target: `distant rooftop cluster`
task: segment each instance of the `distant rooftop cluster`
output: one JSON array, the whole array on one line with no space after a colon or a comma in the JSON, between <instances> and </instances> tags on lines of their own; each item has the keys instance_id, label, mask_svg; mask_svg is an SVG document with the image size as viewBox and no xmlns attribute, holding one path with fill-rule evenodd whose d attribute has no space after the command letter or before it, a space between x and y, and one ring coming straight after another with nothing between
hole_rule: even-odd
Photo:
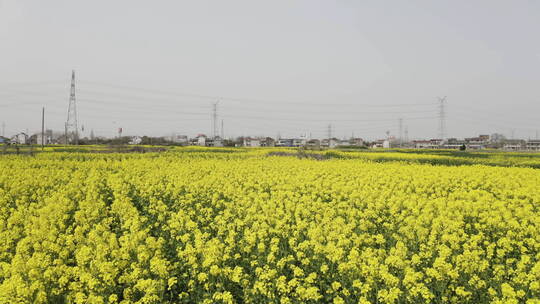
<instances>
[{"instance_id":1,"label":"distant rooftop cluster","mask_svg":"<svg viewBox=\"0 0 540 304\"><path fill-rule=\"evenodd\" d=\"M384 148L436 149L459 149L464 150L499 149L509 151L540 151L540 139L509 139L500 134L495 133L491 135L486 134L460 139L455 138L441 139L420 139L410 140L388 135L386 138L370 141L356 137L344 138L340 139L335 137L319 139L302 136L290 138L276 138L264 136L243 136L235 138L223 138L219 136L208 136L202 133L192 137L185 135L175 135L158 137L140 136L118 136L114 138L96 137L92 134L88 137L78 139L78 143L82 145L89 144L115 144L138 145L176 145L185 146L228 147L305 147L317 149L322 148ZM22 132L10 137L0 137L0 144L17 144L21 145L30 144L60 145L69 144L76 144L70 136L63 133L54 131L49 129L44 132L31 135Z\"/></svg>"}]
</instances>

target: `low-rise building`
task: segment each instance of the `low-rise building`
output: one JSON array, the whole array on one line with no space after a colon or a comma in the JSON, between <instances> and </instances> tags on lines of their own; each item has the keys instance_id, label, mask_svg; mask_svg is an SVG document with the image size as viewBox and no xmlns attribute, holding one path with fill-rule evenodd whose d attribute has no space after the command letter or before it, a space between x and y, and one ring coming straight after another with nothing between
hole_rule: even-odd
<instances>
[{"instance_id":1,"label":"low-rise building","mask_svg":"<svg viewBox=\"0 0 540 304\"><path fill-rule=\"evenodd\" d=\"M306 147L314 149L320 149L321 145L321 141L317 139L311 139L306 142Z\"/></svg>"},{"instance_id":2,"label":"low-rise building","mask_svg":"<svg viewBox=\"0 0 540 304\"><path fill-rule=\"evenodd\" d=\"M270 137L244 137L240 139L242 140L242 146L249 147L273 147L278 145L274 139Z\"/></svg>"},{"instance_id":3,"label":"low-rise building","mask_svg":"<svg viewBox=\"0 0 540 304\"><path fill-rule=\"evenodd\" d=\"M175 144L186 145L190 142L189 141L188 136L184 135L174 135L172 136L171 137L171 142Z\"/></svg>"},{"instance_id":4,"label":"low-rise building","mask_svg":"<svg viewBox=\"0 0 540 304\"><path fill-rule=\"evenodd\" d=\"M29 144L29 137L26 133L22 132L16 135L11 138L11 143L18 144Z\"/></svg>"},{"instance_id":5,"label":"low-rise building","mask_svg":"<svg viewBox=\"0 0 540 304\"><path fill-rule=\"evenodd\" d=\"M274 139L270 137L264 137L266 138L261 138L261 146L264 147L274 147L276 143Z\"/></svg>"},{"instance_id":6,"label":"low-rise building","mask_svg":"<svg viewBox=\"0 0 540 304\"><path fill-rule=\"evenodd\" d=\"M340 140L336 138L333 138L329 139L323 139L320 144L323 147L330 148L330 149L338 147L339 141Z\"/></svg>"},{"instance_id":7,"label":"low-rise building","mask_svg":"<svg viewBox=\"0 0 540 304\"><path fill-rule=\"evenodd\" d=\"M306 145L307 139L305 138L294 138L293 141L292 146L295 147L301 147Z\"/></svg>"},{"instance_id":8,"label":"low-rise building","mask_svg":"<svg viewBox=\"0 0 540 304\"><path fill-rule=\"evenodd\" d=\"M261 147L261 139L257 138L245 137L243 142L243 146L247 147L258 148L256 147Z\"/></svg>"},{"instance_id":9,"label":"low-rise building","mask_svg":"<svg viewBox=\"0 0 540 304\"><path fill-rule=\"evenodd\" d=\"M432 147L432 145L431 141L427 140L413 140L414 148L419 149L427 149Z\"/></svg>"},{"instance_id":10,"label":"low-rise building","mask_svg":"<svg viewBox=\"0 0 540 304\"><path fill-rule=\"evenodd\" d=\"M293 139L291 139L279 138L276 143L275 146L280 147L292 147L293 145Z\"/></svg>"},{"instance_id":11,"label":"low-rise building","mask_svg":"<svg viewBox=\"0 0 540 304\"><path fill-rule=\"evenodd\" d=\"M443 148L443 140L441 139L431 139L429 140L415 140L412 142L414 147L417 149L436 149Z\"/></svg>"},{"instance_id":12,"label":"low-rise building","mask_svg":"<svg viewBox=\"0 0 540 304\"><path fill-rule=\"evenodd\" d=\"M502 147L503 150L512 151L519 151L524 149L525 147L525 141L521 140L519 140L513 139L515 140L509 139L511 140L505 140Z\"/></svg>"},{"instance_id":13,"label":"low-rise building","mask_svg":"<svg viewBox=\"0 0 540 304\"><path fill-rule=\"evenodd\" d=\"M223 147L223 139L222 141L221 137L216 137L212 139L208 139L208 137L205 141L205 145L209 147Z\"/></svg>"},{"instance_id":14,"label":"low-rise building","mask_svg":"<svg viewBox=\"0 0 540 304\"><path fill-rule=\"evenodd\" d=\"M206 146L206 143L207 139L206 135L202 134L198 134L195 138L196 145L201 146Z\"/></svg>"},{"instance_id":15,"label":"low-rise building","mask_svg":"<svg viewBox=\"0 0 540 304\"><path fill-rule=\"evenodd\" d=\"M390 146L390 141L387 139L378 139L373 142L371 146L373 148L389 148Z\"/></svg>"},{"instance_id":16,"label":"low-rise building","mask_svg":"<svg viewBox=\"0 0 540 304\"><path fill-rule=\"evenodd\" d=\"M349 140L345 139L339 140L338 138L337 143L337 147L343 147L350 146L350 144Z\"/></svg>"},{"instance_id":17,"label":"low-rise building","mask_svg":"<svg viewBox=\"0 0 540 304\"><path fill-rule=\"evenodd\" d=\"M490 136L488 135L479 135L478 137L466 138L465 139L466 144L467 148L472 149L485 149L486 147L490 142Z\"/></svg>"},{"instance_id":18,"label":"low-rise building","mask_svg":"<svg viewBox=\"0 0 540 304\"><path fill-rule=\"evenodd\" d=\"M448 149L460 149L464 146L467 147L467 143L463 140L459 140L455 138L450 138L448 139L447 140L445 144L444 142L443 148Z\"/></svg>"},{"instance_id":19,"label":"low-rise building","mask_svg":"<svg viewBox=\"0 0 540 304\"><path fill-rule=\"evenodd\" d=\"M528 140L526 143L525 147L527 150L536 151L540 151L540 139L536 139L532 140Z\"/></svg>"},{"instance_id":20,"label":"low-rise building","mask_svg":"<svg viewBox=\"0 0 540 304\"><path fill-rule=\"evenodd\" d=\"M137 136L133 136L130 140L128 144L133 145L139 145L141 144L143 139L141 138L143 137Z\"/></svg>"},{"instance_id":21,"label":"low-rise building","mask_svg":"<svg viewBox=\"0 0 540 304\"><path fill-rule=\"evenodd\" d=\"M364 144L364 140L361 138L350 138L348 141L349 145L354 146L363 146Z\"/></svg>"},{"instance_id":22,"label":"low-rise building","mask_svg":"<svg viewBox=\"0 0 540 304\"><path fill-rule=\"evenodd\" d=\"M364 143L363 139L359 138L351 138L347 139L337 140L337 146L344 147L348 146L355 147L363 146L364 144Z\"/></svg>"}]
</instances>

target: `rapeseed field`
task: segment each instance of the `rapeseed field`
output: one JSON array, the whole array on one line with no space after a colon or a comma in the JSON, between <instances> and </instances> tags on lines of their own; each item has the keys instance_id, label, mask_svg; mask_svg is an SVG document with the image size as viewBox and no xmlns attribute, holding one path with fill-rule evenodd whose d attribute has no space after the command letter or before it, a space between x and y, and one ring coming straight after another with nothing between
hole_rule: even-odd
<instances>
[{"instance_id":1,"label":"rapeseed field","mask_svg":"<svg viewBox=\"0 0 540 304\"><path fill-rule=\"evenodd\" d=\"M500 154L484 157L445 155L424 155L396 152L311 152L328 157L296 157L293 152L272 155L270 150L200 149L184 148L145 154L47 151L33 155L0 155L0 303L540 303L540 170L535 167L539 162L535 155L520 156Z\"/></svg>"}]
</instances>

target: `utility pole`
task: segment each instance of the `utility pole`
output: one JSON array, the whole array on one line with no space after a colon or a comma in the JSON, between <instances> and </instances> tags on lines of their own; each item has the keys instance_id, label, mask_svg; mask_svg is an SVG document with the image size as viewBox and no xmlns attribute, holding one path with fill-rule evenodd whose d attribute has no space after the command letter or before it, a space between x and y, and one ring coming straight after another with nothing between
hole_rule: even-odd
<instances>
[{"instance_id":1,"label":"utility pole","mask_svg":"<svg viewBox=\"0 0 540 304\"><path fill-rule=\"evenodd\" d=\"M45 107L43 107L42 110L42 122L41 139L42 151L44 150L45 140L44 141L45 133L44 121L45 117Z\"/></svg>"},{"instance_id":2,"label":"utility pole","mask_svg":"<svg viewBox=\"0 0 540 304\"><path fill-rule=\"evenodd\" d=\"M222 118L221 123L221 139L224 140L224 121Z\"/></svg>"},{"instance_id":3,"label":"utility pole","mask_svg":"<svg viewBox=\"0 0 540 304\"><path fill-rule=\"evenodd\" d=\"M217 119L218 115L217 114L217 106L219 102L219 101L216 102L211 105L213 105L212 130L212 138L214 138L218 136L219 132L218 133Z\"/></svg>"},{"instance_id":4,"label":"utility pole","mask_svg":"<svg viewBox=\"0 0 540 304\"><path fill-rule=\"evenodd\" d=\"M441 140L441 144L444 143L446 134L445 125L445 108L446 96L444 97L439 97L439 137Z\"/></svg>"},{"instance_id":5,"label":"utility pole","mask_svg":"<svg viewBox=\"0 0 540 304\"><path fill-rule=\"evenodd\" d=\"M399 145L400 149L402 147L403 139L403 119L401 118L399 118Z\"/></svg>"},{"instance_id":6,"label":"utility pole","mask_svg":"<svg viewBox=\"0 0 540 304\"><path fill-rule=\"evenodd\" d=\"M327 133L328 137L328 148L332 147L331 146L332 130L332 125L330 124L329 123L327 131L328 135Z\"/></svg>"},{"instance_id":7,"label":"utility pole","mask_svg":"<svg viewBox=\"0 0 540 304\"><path fill-rule=\"evenodd\" d=\"M73 138L73 143L78 146L78 129L77 112L76 108L75 85L75 72L73 69L72 74L70 96L68 110L68 115L66 125L66 137L68 132L72 134ZM66 143L67 145L67 138Z\"/></svg>"},{"instance_id":8,"label":"utility pole","mask_svg":"<svg viewBox=\"0 0 540 304\"><path fill-rule=\"evenodd\" d=\"M405 142L407 145L409 141L408 134L408 126L405 126L405 132L404 130L405 134Z\"/></svg>"}]
</instances>

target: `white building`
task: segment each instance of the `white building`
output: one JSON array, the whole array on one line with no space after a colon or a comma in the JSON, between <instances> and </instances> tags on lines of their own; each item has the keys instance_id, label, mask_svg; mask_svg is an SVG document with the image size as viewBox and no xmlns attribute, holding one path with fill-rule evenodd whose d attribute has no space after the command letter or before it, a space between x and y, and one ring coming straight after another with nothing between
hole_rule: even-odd
<instances>
[{"instance_id":1,"label":"white building","mask_svg":"<svg viewBox=\"0 0 540 304\"><path fill-rule=\"evenodd\" d=\"M174 135L172 136L171 137L171 142L175 143L176 144L188 144L189 141L188 136L184 135Z\"/></svg>"},{"instance_id":2,"label":"white building","mask_svg":"<svg viewBox=\"0 0 540 304\"><path fill-rule=\"evenodd\" d=\"M318 139L312 139L307 141L306 146L307 147L318 149L321 147L321 141Z\"/></svg>"},{"instance_id":3,"label":"white building","mask_svg":"<svg viewBox=\"0 0 540 304\"><path fill-rule=\"evenodd\" d=\"M292 147L293 145L293 139L291 139L279 138L276 143L275 146L282 147Z\"/></svg>"},{"instance_id":4,"label":"white building","mask_svg":"<svg viewBox=\"0 0 540 304\"><path fill-rule=\"evenodd\" d=\"M247 137L244 139L243 145L246 147L261 147L261 140L257 138L253 138Z\"/></svg>"},{"instance_id":5,"label":"white building","mask_svg":"<svg viewBox=\"0 0 540 304\"><path fill-rule=\"evenodd\" d=\"M361 138L351 138L348 140L349 144L349 145L354 146L363 146L364 144L364 140Z\"/></svg>"},{"instance_id":6,"label":"white building","mask_svg":"<svg viewBox=\"0 0 540 304\"><path fill-rule=\"evenodd\" d=\"M275 145L275 140L273 138L269 137L264 137L262 138L261 139L261 146L264 147L274 147Z\"/></svg>"},{"instance_id":7,"label":"white building","mask_svg":"<svg viewBox=\"0 0 540 304\"><path fill-rule=\"evenodd\" d=\"M518 140L507 140L503 145L503 150L512 151L518 151L523 150L524 146L524 144L522 141Z\"/></svg>"},{"instance_id":8,"label":"white building","mask_svg":"<svg viewBox=\"0 0 540 304\"><path fill-rule=\"evenodd\" d=\"M435 149L442 148L443 146L443 140L439 139L433 139L429 140L417 140L413 141L413 144L416 149Z\"/></svg>"},{"instance_id":9,"label":"white building","mask_svg":"<svg viewBox=\"0 0 540 304\"><path fill-rule=\"evenodd\" d=\"M142 143L142 138L139 136L136 136L132 137L129 143L131 145L138 145Z\"/></svg>"},{"instance_id":10,"label":"white building","mask_svg":"<svg viewBox=\"0 0 540 304\"><path fill-rule=\"evenodd\" d=\"M293 140L293 144L292 142L293 147L298 147L305 146L307 141L307 139L302 137L303 138L294 138Z\"/></svg>"},{"instance_id":11,"label":"white building","mask_svg":"<svg viewBox=\"0 0 540 304\"><path fill-rule=\"evenodd\" d=\"M339 140L335 138L330 138L332 139L323 139L320 144L321 146L326 147L332 149L332 148L336 148L339 144L340 141Z\"/></svg>"},{"instance_id":12,"label":"white building","mask_svg":"<svg viewBox=\"0 0 540 304\"><path fill-rule=\"evenodd\" d=\"M206 146L213 147L223 147L223 141L220 137L216 137L213 139L206 139Z\"/></svg>"},{"instance_id":13,"label":"white building","mask_svg":"<svg viewBox=\"0 0 540 304\"><path fill-rule=\"evenodd\" d=\"M469 138L465 138L466 145L468 149L485 149L488 144L489 144L490 140L490 136L488 135L480 135L477 137Z\"/></svg>"},{"instance_id":14,"label":"white building","mask_svg":"<svg viewBox=\"0 0 540 304\"><path fill-rule=\"evenodd\" d=\"M202 146L206 146L206 136L204 135L199 135L196 137L196 141L197 145Z\"/></svg>"},{"instance_id":15,"label":"white building","mask_svg":"<svg viewBox=\"0 0 540 304\"><path fill-rule=\"evenodd\" d=\"M28 144L29 142L29 138L27 134L23 132L24 133L20 133L12 137L12 142L18 144Z\"/></svg>"},{"instance_id":16,"label":"white building","mask_svg":"<svg viewBox=\"0 0 540 304\"><path fill-rule=\"evenodd\" d=\"M373 143L371 147L374 148L383 148L383 144L385 140L381 139L380 139L378 140L377 140Z\"/></svg>"},{"instance_id":17,"label":"white building","mask_svg":"<svg viewBox=\"0 0 540 304\"><path fill-rule=\"evenodd\" d=\"M540 139L537 139L533 140L528 140L526 143L526 149L529 150L536 151L540 151Z\"/></svg>"},{"instance_id":18,"label":"white building","mask_svg":"<svg viewBox=\"0 0 540 304\"><path fill-rule=\"evenodd\" d=\"M42 144L46 145L50 144L51 140L51 139L47 134L41 135L43 134L39 133L35 135L36 140L36 144L40 145Z\"/></svg>"}]
</instances>

